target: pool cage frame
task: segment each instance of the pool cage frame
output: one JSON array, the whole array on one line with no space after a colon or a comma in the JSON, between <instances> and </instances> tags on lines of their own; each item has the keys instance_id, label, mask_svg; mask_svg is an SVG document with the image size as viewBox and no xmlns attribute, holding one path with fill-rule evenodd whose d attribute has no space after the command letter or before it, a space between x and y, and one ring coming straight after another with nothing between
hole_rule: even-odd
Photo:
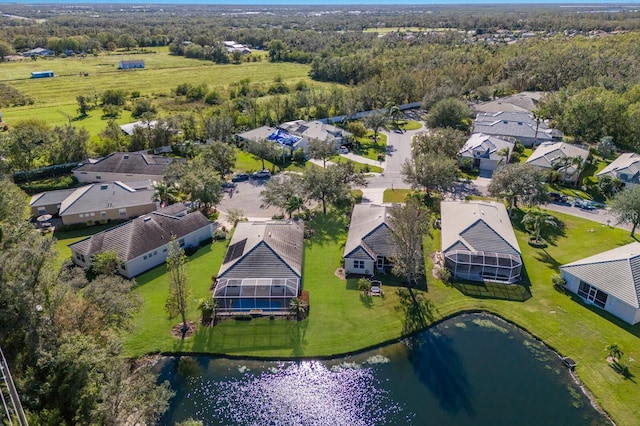
<instances>
[{"instance_id":1,"label":"pool cage frame","mask_svg":"<svg viewBox=\"0 0 640 426\"><path fill-rule=\"evenodd\" d=\"M449 252L444 253L444 259L445 267L450 270L454 277L475 281L483 281L510 284L519 282L521 278L522 266L522 258L518 255L480 251L454 250Z\"/></svg>"},{"instance_id":2,"label":"pool cage frame","mask_svg":"<svg viewBox=\"0 0 640 426\"><path fill-rule=\"evenodd\" d=\"M296 278L223 278L217 280L214 288L213 297L217 304L216 311L221 312L253 313L260 312L274 313L279 312L288 312L291 300L299 296L300 290L300 280Z\"/></svg>"}]
</instances>

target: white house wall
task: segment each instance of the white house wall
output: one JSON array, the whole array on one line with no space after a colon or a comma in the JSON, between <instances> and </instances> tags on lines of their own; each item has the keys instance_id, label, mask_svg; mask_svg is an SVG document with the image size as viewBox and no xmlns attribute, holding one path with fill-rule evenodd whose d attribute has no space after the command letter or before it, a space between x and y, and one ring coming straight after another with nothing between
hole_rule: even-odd
<instances>
[{"instance_id":1,"label":"white house wall","mask_svg":"<svg viewBox=\"0 0 640 426\"><path fill-rule=\"evenodd\" d=\"M604 310L617 317L633 325L640 322L640 309L637 309L630 305L616 298L605 291L608 295ZM578 294L579 285L581 280L562 269L561 275L566 281L566 288L573 293ZM591 303L584 299L585 303ZM593 285L591 286L596 288L598 287ZM588 281L587 284L591 285Z\"/></svg>"},{"instance_id":2,"label":"white house wall","mask_svg":"<svg viewBox=\"0 0 640 426\"><path fill-rule=\"evenodd\" d=\"M373 273L374 269L374 261L369 259L364 260L364 268L356 268L354 264L356 260L363 260L361 259L357 259L345 258L345 270L347 273L358 274L369 274Z\"/></svg>"},{"instance_id":3,"label":"white house wall","mask_svg":"<svg viewBox=\"0 0 640 426\"><path fill-rule=\"evenodd\" d=\"M154 182L162 180L163 176L159 175L130 174L106 172L80 171L72 171L77 180L81 183L110 182L118 181L122 182L144 180L150 180Z\"/></svg>"}]
</instances>

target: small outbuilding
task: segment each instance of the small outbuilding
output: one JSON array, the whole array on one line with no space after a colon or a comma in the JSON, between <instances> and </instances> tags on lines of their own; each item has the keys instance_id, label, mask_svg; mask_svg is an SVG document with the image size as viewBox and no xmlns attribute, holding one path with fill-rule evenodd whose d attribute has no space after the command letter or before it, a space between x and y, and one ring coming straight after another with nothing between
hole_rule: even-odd
<instances>
[{"instance_id":1,"label":"small outbuilding","mask_svg":"<svg viewBox=\"0 0 640 426\"><path fill-rule=\"evenodd\" d=\"M52 71L38 71L36 72L31 72L31 78L45 78L54 77L54 72Z\"/></svg>"},{"instance_id":2,"label":"small outbuilding","mask_svg":"<svg viewBox=\"0 0 640 426\"><path fill-rule=\"evenodd\" d=\"M145 68L145 64L144 60L120 60L119 63L118 69L141 69Z\"/></svg>"}]
</instances>

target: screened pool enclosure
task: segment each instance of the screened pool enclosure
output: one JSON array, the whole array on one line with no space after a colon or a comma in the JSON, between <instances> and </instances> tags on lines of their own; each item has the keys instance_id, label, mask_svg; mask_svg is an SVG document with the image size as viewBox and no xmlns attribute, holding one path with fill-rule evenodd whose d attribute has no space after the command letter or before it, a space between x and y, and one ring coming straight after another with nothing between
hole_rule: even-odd
<instances>
[{"instance_id":1,"label":"screened pool enclosure","mask_svg":"<svg viewBox=\"0 0 640 426\"><path fill-rule=\"evenodd\" d=\"M214 291L214 299L218 304L217 311L222 312L288 312L291 299L298 297L300 284L299 279L289 278L247 278L243 279L233 278L219 279L216 283Z\"/></svg>"},{"instance_id":2,"label":"screened pool enclosure","mask_svg":"<svg viewBox=\"0 0 640 426\"><path fill-rule=\"evenodd\" d=\"M455 250L444 253L445 267L450 270L454 277L476 281L486 281L502 283L514 283L520 280L522 265L522 260L520 256L500 253L479 251L475 252L463 250Z\"/></svg>"}]
</instances>

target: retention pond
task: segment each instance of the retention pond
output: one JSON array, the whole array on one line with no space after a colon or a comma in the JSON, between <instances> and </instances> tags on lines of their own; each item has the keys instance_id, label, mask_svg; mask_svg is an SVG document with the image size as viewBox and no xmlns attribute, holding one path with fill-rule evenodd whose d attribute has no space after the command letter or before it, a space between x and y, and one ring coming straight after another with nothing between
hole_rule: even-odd
<instances>
[{"instance_id":1,"label":"retention pond","mask_svg":"<svg viewBox=\"0 0 640 426\"><path fill-rule=\"evenodd\" d=\"M397 424L436 425L591 425L610 424L607 418L595 409L555 353L523 331L493 316L474 314L450 319L410 339L356 355L325 361L310 360L292 361L255 361L208 357L164 357L158 365L162 380L169 380L176 395L160 424L172 424L190 418L202 420L205 425L382 425Z\"/></svg>"}]
</instances>

